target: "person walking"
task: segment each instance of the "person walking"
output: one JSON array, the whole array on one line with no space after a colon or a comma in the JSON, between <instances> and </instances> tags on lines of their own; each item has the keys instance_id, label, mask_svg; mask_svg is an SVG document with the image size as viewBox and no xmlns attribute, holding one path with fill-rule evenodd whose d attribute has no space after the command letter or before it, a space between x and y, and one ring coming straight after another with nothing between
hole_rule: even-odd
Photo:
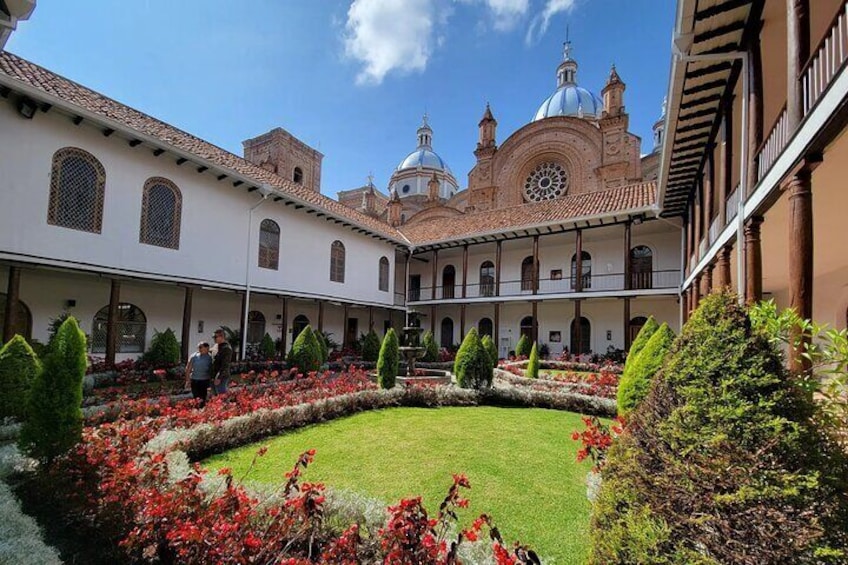
<instances>
[{"instance_id":1,"label":"person walking","mask_svg":"<svg viewBox=\"0 0 848 565\"><path fill-rule=\"evenodd\" d=\"M216 394L222 394L227 392L228 382L230 378L230 366L233 355L233 350L230 345L226 340L225 334L222 329L218 329L213 334L217 349L212 366L212 374L214 378L214 389Z\"/></svg>"},{"instance_id":2,"label":"person walking","mask_svg":"<svg viewBox=\"0 0 848 565\"><path fill-rule=\"evenodd\" d=\"M193 399L199 399L201 407L205 406L212 376L212 371L213 359L209 352L211 346L206 342L202 342L198 344L198 350L189 359L185 370L186 380L186 388L190 388Z\"/></svg>"}]
</instances>

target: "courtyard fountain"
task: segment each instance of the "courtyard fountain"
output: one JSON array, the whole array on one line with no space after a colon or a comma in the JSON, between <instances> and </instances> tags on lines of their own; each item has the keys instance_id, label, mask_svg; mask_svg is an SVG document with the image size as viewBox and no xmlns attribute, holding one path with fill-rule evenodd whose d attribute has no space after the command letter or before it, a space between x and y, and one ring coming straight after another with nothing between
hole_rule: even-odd
<instances>
[{"instance_id":1,"label":"courtyard fountain","mask_svg":"<svg viewBox=\"0 0 848 565\"><path fill-rule=\"evenodd\" d=\"M406 324L402 329L402 344L399 348L399 352L405 361L407 366L405 375L398 375L398 381L404 384L418 383L439 384L450 384L452 375L450 371L434 369L418 369L416 365L417 361L424 357L426 351L421 342L422 329L420 319L420 314L413 310L407 312Z\"/></svg>"}]
</instances>

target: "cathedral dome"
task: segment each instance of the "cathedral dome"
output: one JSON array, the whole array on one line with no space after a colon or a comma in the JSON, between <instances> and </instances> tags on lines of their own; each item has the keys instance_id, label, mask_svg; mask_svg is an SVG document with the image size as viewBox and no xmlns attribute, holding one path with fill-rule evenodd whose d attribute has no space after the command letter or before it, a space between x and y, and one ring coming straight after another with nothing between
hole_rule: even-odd
<instances>
[{"instance_id":1,"label":"cathedral dome","mask_svg":"<svg viewBox=\"0 0 848 565\"><path fill-rule=\"evenodd\" d=\"M430 149L422 148L418 148L407 156L397 167L396 170L399 171L406 169L412 169L420 167L450 172L449 167L439 155Z\"/></svg>"},{"instance_id":2,"label":"cathedral dome","mask_svg":"<svg viewBox=\"0 0 848 565\"><path fill-rule=\"evenodd\" d=\"M406 156L398 165L392 175L389 182L389 190L398 194L401 198L411 196L428 194L428 185L434 175L439 184L439 190L440 198L449 199L458 191L458 185L453 174L445 161L433 150L432 143L433 132L428 123L426 114L423 121L417 132L418 145L415 150Z\"/></svg>"},{"instance_id":3,"label":"cathedral dome","mask_svg":"<svg viewBox=\"0 0 848 565\"><path fill-rule=\"evenodd\" d=\"M578 86L576 79L578 64L571 56L571 44L567 41L564 46L564 57L557 69L557 90L542 103L534 116L533 121L537 121L545 118L559 116L568 116L582 118L597 119L602 116L604 105L602 100L593 93L586 89Z\"/></svg>"}]
</instances>

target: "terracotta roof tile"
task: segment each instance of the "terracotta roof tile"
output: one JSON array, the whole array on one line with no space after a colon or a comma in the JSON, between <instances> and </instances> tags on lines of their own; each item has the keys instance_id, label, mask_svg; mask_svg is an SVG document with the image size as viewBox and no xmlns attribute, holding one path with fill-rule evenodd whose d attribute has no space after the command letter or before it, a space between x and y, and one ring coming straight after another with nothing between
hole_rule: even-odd
<instances>
[{"instance_id":1,"label":"terracotta roof tile","mask_svg":"<svg viewBox=\"0 0 848 565\"><path fill-rule=\"evenodd\" d=\"M112 120L145 135L153 137L174 148L194 155L200 158L254 180L258 184L267 183L284 193L323 210L338 218L347 220L380 235L400 242L404 241L403 234L383 221L370 217L321 194L272 173L238 156L155 118L127 106L8 52L0 52L0 73L104 118Z\"/></svg>"},{"instance_id":2,"label":"terracotta roof tile","mask_svg":"<svg viewBox=\"0 0 848 565\"><path fill-rule=\"evenodd\" d=\"M630 211L640 209L654 205L656 197L656 184L651 181L608 190L574 195L554 200L461 215L447 221L436 218L403 226L401 230L410 242L417 246L478 235L508 231L529 226L564 223L599 215L619 213L623 215Z\"/></svg>"}]
</instances>

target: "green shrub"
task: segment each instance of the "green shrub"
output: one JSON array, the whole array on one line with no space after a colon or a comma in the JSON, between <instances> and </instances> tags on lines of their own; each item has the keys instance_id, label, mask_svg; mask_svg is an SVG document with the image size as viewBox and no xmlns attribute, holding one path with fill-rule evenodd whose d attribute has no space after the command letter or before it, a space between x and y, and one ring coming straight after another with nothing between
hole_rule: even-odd
<instances>
[{"instance_id":1,"label":"green shrub","mask_svg":"<svg viewBox=\"0 0 848 565\"><path fill-rule=\"evenodd\" d=\"M654 318L650 316L633 341L627 355L625 362L624 371L626 371L628 367L646 345L648 341L659 328L659 325Z\"/></svg>"},{"instance_id":2,"label":"green shrub","mask_svg":"<svg viewBox=\"0 0 848 565\"><path fill-rule=\"evenodd\" d=\"M614 443L602 470L603 482L591 519L592 564L657 563L744 564L753 563L845 563L848 558L848 499L844 495L848 479L846 456L814 422L815 404L784 371L780 355L764 333L753 329L749 318L732 295L717 293L705 298L674 343L645 400L632 412L627 432Z\"/></svg>"},{"instance_id":3,"label":"green shrub","mask_svg":"<svg viewBox=\"0 0 848 565\"><path fill-rule=\"evenodd\" d=\"M675 337L674 333L664 322L654 333L623 373L618 386L617 397L618 415L626 416L647 396L652 380L662 366Z\"/></svg>"},{"instance_id":4,"label":"green shrub","mask_svg":"<svg viewBox=\"0 0 848 565\"><path fill-rule=\"evenodd\" d=\"M482 344L476 329L472 328L466 335L456 355L454 363L454 372L459 386L463 388L482 389L490 386L493 378L493 366L489 354Z\"/></svg>"},{"instance_id":5,"label":"green shrub","mask_svg":"<svg viewBox=\"0 0 848 565\"><path fill-rule=\"evenodd\" d=\"M374 362L378 360L381 347L381 343L376 333L372 329L369 333L365 335L362 341L362 360L368 362Z\"/></svg>"},{"instance_id":6,"label":"green shrub","mask_svg":"<svg viewBox=\"0 0 848 565\"><path fill-rule=\"evenodd\" d=\"M390 328L384 337L381 346L377 363L377 369L378 385L382 388L389 389L394 387L399 370L399 344L397 335L393 328Z\"/></svg>"},{"instance_id":7,"label":"green shrub","mask_svg":"<svg viewBox=\"0 0 848 565\"><path fill-rule=\"evenodd\" d=\"M515 352L516 356L525 358L529 357L533 345L528 335L524 334L519 340L516 346Z\"/></svg>"},{"instance_id":8,"label":"green shrub","mask_svg":"<svg viewBox=\"0 0 848 565\"><path fill-rule=\"evenodd\" d=\"M497 367L499 359L497 348L491 336L486 335L482 338L481 342L483 346L486 350L492 362L493 368Z\"/></svg>"},{"instance_id":9,"label":"green shrub","mask_svg":"<svg viewBox=\"0 0 848 565\"><path fill-rule=\"evenodd\" d=\"M265 333L259 345L259 351L262 358L267 360L275 358L277 353L277 347L275 343L273 338L267 333Z\"/></svg>"},{"instance_id":10,"label":"green shrub","mask_svg":"<svg viewBox=\"0 0 848 565\"><path fill-rule=\"evenodd\" d=\"M85 337L73 317L68 317L59 329L41 369L31 387L27 408L27 418L21 430L19 441L21 448L33 457L49 463L75 445L81 438L83 420L81 411L82 385L87 363Z\"/></svg>"},{"instance_id":11,"label":"green shrub","mask_svg":"<svg viewBox=\"0 0 848 565\"><path fill-rule=\"evenodd\" d=\"M40 369L40 362L33 350L23 337L16 335L0 349L0 404L0 418L11 417L22 420L26 414L29 392Z\"/></svg>"},{"instance_id":12,"label":"green shrub","mask_svg":"<svg viewBox=\"0 0 848 565\"><path fill-rule=\"evenodd\" d=\"M425 354L421 361L428 362L437 362L439 359L439 355L440 349L435 340L433 332L428 330L423 337L423 345L425 349Z\"/></svg>"},{"instance_id":13,"label":"green shrub","mask_svg":"<svg viewBox=\"0 0 848 565\"><path fill-rule=\"evenodd\" d=\"M313 334L320 354L321 364L325 363L329 360L329 356L331 349L331 344L327 334L323 332L314 331Z\"/></svg>"},{"instance_id":14,"label":"green shrub","mask_svg":"<svg viewBox=\"0 0 848 565\"><path fill-rule=\"evenodd\" d=\"M296 367L305 374L319 369L322 362L321 355L320 346L310 325L307 325L301 332L295 340L287 357L287 362L290 367Z\"/></svg>"},{"instance_id":15,"label":"green shrub","mask_svg":"<svg viewBox=\"0 0 848 565\"><path fill-rule=\"evenodd\" d=\"M156 367L161 367L175 365L180 362L181 352L180 345L174 332L169 328L162 332L155 331L148 351L143 356L144 361Z\"/></svg>"},{"instance_id":16,"label":"green shrub","mask_svg":"<svg viewBox=\"0 0 848 565\"><path fill-rule=\"evenodd\" d=\"M539 357L537 349L537 344L533 343L527 367L525 371L525 377L530 378L537 379L539 375Z\"/></svg>"}]
</instances>

